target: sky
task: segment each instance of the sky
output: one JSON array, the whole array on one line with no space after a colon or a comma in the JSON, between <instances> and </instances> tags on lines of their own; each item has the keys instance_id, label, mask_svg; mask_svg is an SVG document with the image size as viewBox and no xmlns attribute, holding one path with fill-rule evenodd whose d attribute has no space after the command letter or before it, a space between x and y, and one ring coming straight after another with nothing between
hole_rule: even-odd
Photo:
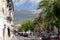
<instances>
[{"instance_id":1,"label":"sky","mask_svg":"<svg viewBox=\"0 0 60 40\"><path fill-rule=\"evenodd\" d=\"M25 10L36 10L38 7L38 3L39 5L40 0L13 0L14 8L14 9Z\"/></svg>"}]
</instances>

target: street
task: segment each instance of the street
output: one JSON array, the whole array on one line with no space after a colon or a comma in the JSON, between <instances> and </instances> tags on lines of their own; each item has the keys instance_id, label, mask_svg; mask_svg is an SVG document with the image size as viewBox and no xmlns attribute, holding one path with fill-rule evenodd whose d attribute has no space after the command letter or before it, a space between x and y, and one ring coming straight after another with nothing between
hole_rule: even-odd
<instances>
[{"instance_id":1,"label":"street","mask_svg":"<svg viewBox=\"0 0 60 40\"><path fill-rule=\"evenodd\" d=\"M35 38L24 37L20 36L16 36L17 40L40 40L39 38L33 37Z\"/></svg>"}]
</instances>

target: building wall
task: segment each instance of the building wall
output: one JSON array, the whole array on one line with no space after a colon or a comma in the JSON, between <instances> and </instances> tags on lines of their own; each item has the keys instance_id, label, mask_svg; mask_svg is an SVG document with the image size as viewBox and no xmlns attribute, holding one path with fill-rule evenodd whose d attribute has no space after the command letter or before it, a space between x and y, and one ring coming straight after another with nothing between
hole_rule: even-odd
<instances>
[{"instance_id":1,"label":"building wall","mask_svg":"<svg viewBox=\"0 0 60 40\"><path fill-rule=\"evenodd\" d=\"M0 18L0 38L3 37L3 27L4 29L3 22L3 18Z\"/></svg>"},{"instance_id":2,"label":"building wall","mask_svg":"<svg viewBox=\"0 0 60 40\"><path fill-rule=\"evenodd\" d=\"M0 0L0 39L2 40L3 38L3 27L4 29L3 22L3 18L2 7L2 0Z\"/></svg>"},{"instance_id":3,"label":"building wall","mask_svg":"<svg viewBox=\"0 0 60 40\"><path fill-rule=\"evenodd\" d=\"M0 0L0 40L9 40L10 39L10 37L12 38L11 36L12 36L13 33L12 33L13 28L12 25L14 25L14 22L13 22L13 14L14 14L13 8L11 10L9 10L9 6L7 7L7 5L10 5L7 3L7 0ZM10 35L11 35L10 37L8 36L8 27L10 29ZM13 5L11 5L12 7Z\"/></svg>"}]
</instances>

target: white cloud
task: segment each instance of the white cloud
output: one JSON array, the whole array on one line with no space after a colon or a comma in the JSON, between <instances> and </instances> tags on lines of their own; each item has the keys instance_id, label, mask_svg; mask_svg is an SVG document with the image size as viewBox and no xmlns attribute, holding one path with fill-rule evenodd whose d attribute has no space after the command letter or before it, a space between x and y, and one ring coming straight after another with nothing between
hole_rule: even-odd
<instances>
[{"instance_id":1,"label":"white cloud","mask_svg":"<svg viewBox=\"0 0 60 40\"><path fill-rule=\"evenodd\" d=\"M36 6L34 5L38 5L41 0L29 0L29 3L33 4L30 6L30 8Z\"/></svg>"},{"instance_id":2,"label":"white cloud","mask_svg":"<svg viewBox=\"0 0 60 40\"><path fill-rule=\"evenodd\" d=\"M41 1L39 0L13 0L14 5L15 7L19 7L21 4L21 6L26 3L26 2L31 4L31 6L29 6L29 9L37 5L39 5L37 4Z\"/></svg>"},{"instance_id":3,"label":"white cloud","mask_svg":"<svg viewBox=\"0 0 60 40\"><path fill-rule=\"evenodd\" d=\"M41 1L39 0L30 0L28 1L34 4L39 3Z\"/></svg>"},{"instance_id":4,"label":"white cloud","mask_svg":"<svg viewBox=\"0 0 60 40\"><path fill-rule=\"evenodd\" d=\"M41 1L39 0L13 0L14 4L17 5L21 5L25 3L27 2L25 1L27 1L33 5L37 4Z\"/></svg>"},{"instance_id":5,"label":"white cloud","mask_svg":"<svg viewBox=\"0 0 60 40\"><path fill-rule=\"evenodd\" d=\"M13 1L16 6L21 5L25 3L26 3L27 0L13 0Z\"/></svg>"},{"instance_id":6,"label":"white cloud","mask_svg":"<svg viewBox=\"0 0 60 40\"><path fill-rule=\"evenodd\" d=\"M30 3L32 3L32 5L35 5L39 3L41 1L39 0L29 0Z\"/></svg>"}]
</instances>

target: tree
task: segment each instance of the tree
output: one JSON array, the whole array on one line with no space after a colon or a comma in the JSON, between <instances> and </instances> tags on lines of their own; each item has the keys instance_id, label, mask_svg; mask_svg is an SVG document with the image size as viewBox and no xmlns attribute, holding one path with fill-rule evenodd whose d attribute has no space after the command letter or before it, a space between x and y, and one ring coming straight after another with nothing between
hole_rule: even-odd
<instances>
[{"instance_id":1,"label":"tree","mask_svg":"<svg viewBox=\"0 0 60 40\"><path fill-rule=\"evenodd\" d=\"M52 0L41 0L40 4L39 5L38 9L42 9L43 11L42 11L45 16L44 16L45 17L44 24L45 25L45 28L47 26L49 27L50 25L49 24L51 23L51 18L53 18L54 17L54 14L53 14L53 1ZM48 25L49 25L49 26Z\"/></svg>"},{"instance_id":2,"label":"tree","mask_svg":"<svg viewBox=\"0 0 60 40\"><path fill-rule=\"evenodd\" d=\"M22 28L20 27L18 27L18 32L22 32Z\"/></svg>"},{"instance_id":3,"label":"tree","mask_svg":"<svg viewBox=\"0 0 60 40\"><path fill-rule=\"evenodd\" d=\"M28 21L24 21L21 27L22 29L22 30L26 32L27 31L33 31L34 29L34 22L31 20L26 20Z\"/></svg>"},{"instance_id":4,"label":"tree","mask_svg":"<svg viewBox=\"0 0 60 40\"><path fill-rule=\"evenodd\" d=\"M58 32L60 32L60 0L56 0L55 2L54 0L54 11L53 11L55 15L58 20L56 21L55 25L58 29Z\"/></svg>"},{"instance_id":5,"label":"tree","mask_svg":"<svg viewBox=\"0 0 60 40\"><path fill-rule=\"evenodd\" d=\"M60 29L60 20L59 22L60 18L60 0L41 0L40 4L39 5L38 9L43 9L43 11L46 15L46 20L48 26L50 24L52 28L55 26L59 29Z\"/></svg>"},{"instance_id":6,"label":"tree","mask_svg":"<svg viewBox=\"0 0 60 40\"><path fill-rule=\"evenodd\" d=\"M47 29L46 31L47 27L47 23L45 21L45 16L44 12L42 12L34 19L34 23L35 27L34 30L34 34L36 34L36 36L40 36L40 33L43 31L45 31L46 33Z\"/></svg>"},{"instance_id":7,"label":"tree","mask_svg":"<svg viewBox=\"0 0 60 40\"><path fill-rule=\"evenodd\" d=\"M35 27L37 26L39 32L42 28L45 32L46 30L45 31L46 28L46 23L45 25L46 21L45 23L45 17L43 13L42 11L35 19L34 21Z\"/></svg>"}]
</instances>

